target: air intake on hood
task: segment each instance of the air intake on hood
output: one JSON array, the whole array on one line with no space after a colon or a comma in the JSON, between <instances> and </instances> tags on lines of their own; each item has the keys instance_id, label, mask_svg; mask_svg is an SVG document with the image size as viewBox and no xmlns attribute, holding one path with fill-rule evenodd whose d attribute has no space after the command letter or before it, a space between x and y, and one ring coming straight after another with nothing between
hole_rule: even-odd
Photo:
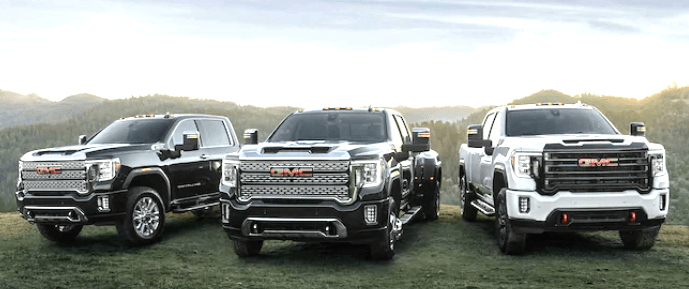
<instances>
[{"instance_id":1,"label":"air intake on hood","mask_svg":"<svg viewBox=\"0 0 689 289\"><path fill-rule=\"evenodd\" d=\"M564 140L562 141L566 144L569 144L584 143L589 142L602 142L619 143L623 143L624 141L624 139L571 139L569 140Z\"/></svg>"},{"instance_id":2,"label":"air intake on hood","mask_svg":"<svg viewBox=\"0 0 689 289\"><path fill-rule=\"evenodd\" d=\"M266 147L262 150L264 154L273 154L281 152L306 152L314 154L324 154L329 152L332 147L324 146L318 146L308 147Z\"/></svg>"}]
</instances>

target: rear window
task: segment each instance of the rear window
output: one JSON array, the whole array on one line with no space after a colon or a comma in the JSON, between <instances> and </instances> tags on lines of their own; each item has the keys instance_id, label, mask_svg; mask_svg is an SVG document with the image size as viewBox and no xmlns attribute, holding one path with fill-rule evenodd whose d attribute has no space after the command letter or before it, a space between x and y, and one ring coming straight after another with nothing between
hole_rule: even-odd
<instances>
[{"instance_id":1,"label":"rear window","mask_svg":"<svg viewBox=\"0 0 689 289\"><path fill-rule=\"evenodd\" d=\"M88 141L88 144L108 144L119 143L132 144L155 143L161 141L173 121L169 119L132 119L130 120L119 120L110 124Z\"/></svg>"},{"instance_id":2,"label":"rear window","mask_svg":"<svg viewBox=\"0 0 689 289\"><path fill-rule=\"evenodd\" d=\"M509 111L506 116L506 136L544 135L547 134L617 134L613 126L605 119L601 113L593 109L561 108L554 108L550 109L539 109L519 110Z\"/></svg>"},{"instance_id":3,"label":"rear window","mask_svg":"<svg viewBox=\"0 0 689 289\"><path fill-rule=\"evenodd\" d=\"M274 132L269 141L274 142L303 141L313 140L330 141L345 141L371 143L372 142L381 142L387 140L384 122L384 115L380 113L372 113L364 112L360 113L352 112L323 112L321 113L295 114L287 118Z\"/></svg>"}]
</instances>

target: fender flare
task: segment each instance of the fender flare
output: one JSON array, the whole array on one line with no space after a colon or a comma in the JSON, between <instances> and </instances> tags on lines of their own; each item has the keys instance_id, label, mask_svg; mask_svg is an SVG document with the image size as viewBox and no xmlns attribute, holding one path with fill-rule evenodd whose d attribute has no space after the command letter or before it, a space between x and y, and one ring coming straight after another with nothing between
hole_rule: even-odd
<instances>
[{"instance_id":1,"label":"fender flare","mask_svg":"<svg viewBox=\"0 0 689 289\"><path fill-rule=\"evenodd\" d=\"M166 186L166 192L158 192L158 194L162 193L167 197L168 203L166 204L163 199L160 195L157 196L166 209L166 211L169 210L170 205L172 201L171 198L171 184L169 179L162 169L154 167L155 168L140 168L134 169L129 173L122 186L124 189L128 189L132 181L137 177L151 175L156 175L161 176Z\"/></svg>"}]
</instances>

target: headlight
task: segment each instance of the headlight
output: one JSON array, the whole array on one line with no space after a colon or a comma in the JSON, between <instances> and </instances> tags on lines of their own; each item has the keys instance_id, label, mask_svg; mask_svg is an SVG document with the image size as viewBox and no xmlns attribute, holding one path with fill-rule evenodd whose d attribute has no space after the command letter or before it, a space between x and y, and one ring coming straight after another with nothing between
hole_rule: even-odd
<instances>
[{"instance_id":1,"label":"headlight","mask_svg":"<svg viewBox=\"0 0 689 289\"><path fill-rule=\"evenodd\" d=\"M351 167L351 171L354 176L354 182L357 187L375 187L381 185L383 181L383 177L384 171L386 167L386 163L382 160L370 161L360 161L352 162Z\"/></svg>"},{"instance_id":2,"label":"headlight","mask_svg":"<svg viewBox=\"0 0 689 289\"><path fill-rule=\"evenodd\" d=\"M527 178L539 177L540 157L541 155L537 153L531 153L517 152L512 155L510 160L512 169L517 177Z\"/></svg>"},{"instance_id":3,"label":"headlight","mask_svg":"<svg viewBox=\"0 0 689 289\"><path fill-rule=\"evenodd\" d=\"M663 151L650 151L649 153L651 172L653 177L657 177L665 175L667 173L666 169L665 158L665 152Z\"/></svg>"},{"instance_id":4,"label":"headlight","mask_svg":"<svg viewBox=\"0 0 689 289\"><path fill-rule=\"evenodd\" d=\"M222 184L232 188L236 188L238 181L238 172L239 162L235 160L223 160L222 168Z\"/></svg>"},{"instance_id":5,"label":"headlight","mask_svg":"<svg viewBox=\"0 0 689 289\"><path fill-rule=\"evenodd\" d=\"M90 181L107 181L112 179L116 177L120 167L120 160L116 158L117 159L89 161L86 161L87 168L90 168L87 171L87 179Z\"/></svg>"}]
</instances>

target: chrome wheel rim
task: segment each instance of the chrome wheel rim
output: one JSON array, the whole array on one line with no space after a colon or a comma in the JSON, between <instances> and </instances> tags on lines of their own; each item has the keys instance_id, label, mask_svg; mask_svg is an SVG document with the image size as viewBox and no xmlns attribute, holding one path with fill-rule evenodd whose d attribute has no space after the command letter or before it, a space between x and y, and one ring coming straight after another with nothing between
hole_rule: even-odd
<instances>
[{"instance_id":1,"label":"chrome wheel rim","mask_svg":"<svg viewBox=\"0 0 689 289\"><path fill-rule=\"evenodd\" d=\"M132 219L135 231L141 238L149 238L153 236L157 230L160 224L160 211L157 203L150 197L146 196L138 200L134 208Z\"/></svg>"}]
</instances>

